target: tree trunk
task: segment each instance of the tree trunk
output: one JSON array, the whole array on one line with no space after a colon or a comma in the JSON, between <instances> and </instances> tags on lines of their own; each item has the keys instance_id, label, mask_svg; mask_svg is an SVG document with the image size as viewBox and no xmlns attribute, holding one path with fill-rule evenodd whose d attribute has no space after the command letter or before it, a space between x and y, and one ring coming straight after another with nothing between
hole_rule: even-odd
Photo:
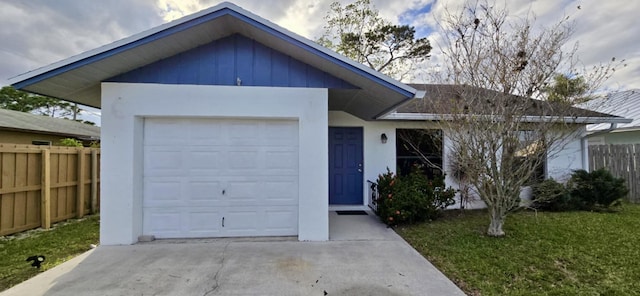
<instances>
[{"instance_id":1,"label":"tree trunk","mask_svg":"<svg viewBox=\"0 0 640 296\"><path fill-rule=\"evenodd\" d=\"M504 223L505 217L504 213L503 215L500 210L492 209L490 211L490 217L491 221L488 229L487 234L494 237L504 236L505 234L502 228Z\"/></svg>"}]
</instances>

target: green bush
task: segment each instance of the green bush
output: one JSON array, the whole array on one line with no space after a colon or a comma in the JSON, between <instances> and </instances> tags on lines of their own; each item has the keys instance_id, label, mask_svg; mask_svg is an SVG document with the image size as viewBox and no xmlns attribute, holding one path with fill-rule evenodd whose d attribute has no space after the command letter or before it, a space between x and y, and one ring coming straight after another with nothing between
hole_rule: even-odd
<instances>
[{"instance_id":1,"label":"green bush","mask_svg":"<svg viewBox=\"0 0 640 296\"><path fill-rule=\"evenodd\" d=\"M621 178L615 178L611 173L604 169L600 169L590 172L583 170L574 171L569 181L566 186L552 179L546 180L534 186L533 187L534 207L542 210L555 211L589 210L605 209L618 204L626 195L628 191L624 184L626 182Z\"/></svg>"},{"instance_id":2,"label":"green bush","mask_svg":"<svg viewBox=\"0 0 640 296\"><path fill-rule=\"evenodd\" d=\"M75 147L83 147L83 143L80 141L76 139L72 138L64 138L66 139L61 139L59 142L60 146Z\"/></svg>"},{"instance_id":3,"label":"green bush","mask_svg":"<svg viewBox=\"0 0 640 296\"><path fill-rule=\"evenodd\" d=\"M532 187L533 193L533 207L537 209L548 211L567 211L579 209L580 205L579 200L574 200L565 186L565 185L552 179L547 179L537 184Z\"/></svg>"},{"instance_id":4,"label":"green bush","mask_svg":"<svg viewBox=\"0 0 640 296\"><path fill-rule=\"evenodd\" d=\"M590 172L583 170L574 171L568 185L572 198L577 199L581 201L580 208L587 210L591 210L599 208L608 208L619 203L626 196L628 192L624 179L614 177L610 172L605 169L600 169Z\"/></svg>"},{"instance_id":5,"label":"green bush","mask_svg":"<svg viewBox=\"0 0 640 296\"><path fill-rule=\"evenodd\" d=\"M437 218L441 211L448 206L454 204L455 191L450 187L445 189L444 177L439 177L431 180L424 176L421 170L418 166L414 166L409 175L402 177L398 177L387 169L386 173L380 175L377 181L379 194L378 203L378 214L381 220L388 225L409 224Z\"/></svg>"}]
</instances>

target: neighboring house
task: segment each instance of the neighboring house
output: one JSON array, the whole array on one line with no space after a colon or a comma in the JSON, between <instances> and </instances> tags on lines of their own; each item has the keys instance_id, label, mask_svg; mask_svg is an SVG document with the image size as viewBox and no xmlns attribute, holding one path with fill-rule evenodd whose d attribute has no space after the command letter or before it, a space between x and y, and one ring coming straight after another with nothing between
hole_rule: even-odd
<instances>
[{"instance_id":1,"label":"neighboring house","mask_svg":"<svg viewBox=\"0 0 640 296\"><path fill-rule=\"evenodd\" d=\"M0 143L26 144L41 145L59 145L61 139L72 138L79 140L87 144L100 139L100 127L90 125L70 120L39 115L29 113L10 110L0 109Z\"/></svg>"},{"instance_id":2,"label":"neighboring house","mask_svg":"<svg viewBox=\"0 0 640 296\"><path fill-rule=\"evenodd\" d=\"M418 99L428 99L428 91L401 83L276 25L233 4L224 3L211 8L15 78L11 81L16 88L73 101L102 109L101 196L107 196L101 206L101 243L105 245L136 243L141 235L152 235L158 238L252 236L297 236L299 240L323 241L329 239L329 209L365 209L367 205L366 182L412 157L396 147L397 134L412 130L437 127L422 119L423 113L396 112L397 108ZM567 152L550 161L548 166L562 168L564 173L583 166L580 137L570 140ZM599 117L585 123L616 120L612 117ZM435 162L442 152L428 148Z\"/></svg>"},{"instance_id":3,"label":"neighboring house","mask_svg":"<svg viewBox=\"0 0 640 296\"><path fill-rule=\"evenodd\" d=\"M622 117L632 119L631 123L592 124L587 126L589 145L618 144L640 144L640 89L635 89L611 94L603 98L589 101L578 106L599 112L611 114Z\"/></svg>"}]
</instances>

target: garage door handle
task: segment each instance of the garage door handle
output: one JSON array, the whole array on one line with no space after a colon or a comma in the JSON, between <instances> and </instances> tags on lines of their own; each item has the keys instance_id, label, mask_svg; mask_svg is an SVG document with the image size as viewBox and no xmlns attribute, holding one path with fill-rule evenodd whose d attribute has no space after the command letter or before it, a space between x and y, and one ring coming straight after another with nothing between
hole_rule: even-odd
<instances>
[{"instance_id":1,"label":"garage door handle","mask_svg":"<svg viewBox=\"0 0 640 296\"><path fill-rule=\"evenodd\" d=\"M224 222L225 218L223 216L222 218L222 227L224 227Z\"/></svg>"}]
</instances>

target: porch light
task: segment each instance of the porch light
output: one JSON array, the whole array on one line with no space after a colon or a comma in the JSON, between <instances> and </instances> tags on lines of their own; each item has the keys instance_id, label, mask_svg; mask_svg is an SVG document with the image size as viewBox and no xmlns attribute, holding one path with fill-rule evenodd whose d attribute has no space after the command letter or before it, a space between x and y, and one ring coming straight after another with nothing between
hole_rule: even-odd
<instances>
[{"instance_id":1,"label":"porch light","mask_svg":"<svg viewBox=\"0 0 640 296\"><path fill-rule=\"evenodd\" d=\"M385 144L386 143L387 143L388 138L386 134L384 133L382 133L380 139L381 139L381 143Z\"/></svg>"}]
</instances>

